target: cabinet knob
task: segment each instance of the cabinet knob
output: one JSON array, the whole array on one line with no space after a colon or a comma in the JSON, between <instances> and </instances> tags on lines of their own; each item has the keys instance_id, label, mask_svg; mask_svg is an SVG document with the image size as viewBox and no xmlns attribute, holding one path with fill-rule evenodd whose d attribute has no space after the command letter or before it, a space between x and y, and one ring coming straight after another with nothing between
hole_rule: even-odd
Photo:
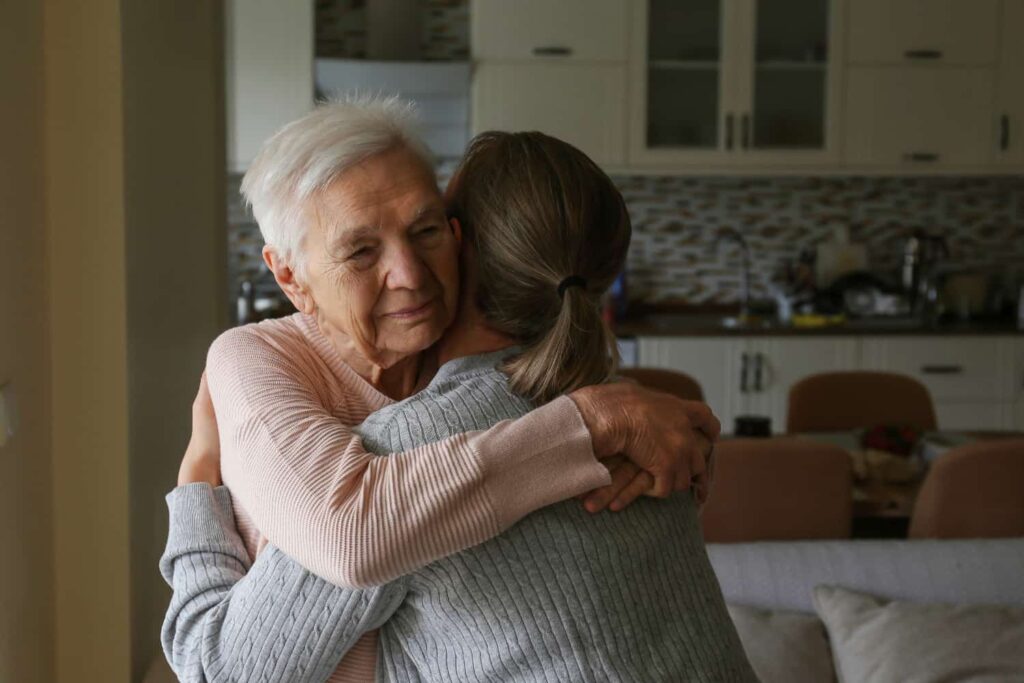
<instances>
[{"instance_id":1,"label":"cabinet knob","mask_svg":"<svg viewBox=\"0 0 1024 683\"><path fill-rule=\"evenodd\" d=\"M939 161L940 155L936 153L926 152L908 152L903 155L903 160L910 162L924 162L929 163Z\"/></svg>"},{"instance_id":2,"label":"cabinet knob","mask_svg":"<svg viewBox=\"0 0 1024 683\"><path fill-rule=\"evenodd\" d=\"M928 49L913 49L905 51L904 55L906 59L921 60L933 60L940 59L944 56L942 50Z\"/></svg>"},{"instance_id":3,"label":"cabinet knob","mask_svg":"<svg viewBox=\"0 0 1024 683\"><path fill-rule=\"evenodd\" d=\"M570 56L572 53L572 49L564 46L539 46L533 48L532 53L536 56Z\"/></svg>"},{"instance_id":4,"label":"cabinet knob","mask_svg":"<svg viewBox=\"0 0 1024 683\"><path fill-rule=\"evenodd\" d=\"M1005 151L1009 149L1010 141L1010 126L1009 115L1003 114L1000 118L1000 150Z\"/></svg>"},{"instance_id":5,"label":"cabinet knob","mask_svg":"<svg viewBox=\"0 0 1024 683\"><path fill-rule=\"evenodd\" d=\"M924 374L942 375L961 374L963 371L963 367L959 365L926 365L921 367L921 372Z\"/></svg>"}]
</instances>

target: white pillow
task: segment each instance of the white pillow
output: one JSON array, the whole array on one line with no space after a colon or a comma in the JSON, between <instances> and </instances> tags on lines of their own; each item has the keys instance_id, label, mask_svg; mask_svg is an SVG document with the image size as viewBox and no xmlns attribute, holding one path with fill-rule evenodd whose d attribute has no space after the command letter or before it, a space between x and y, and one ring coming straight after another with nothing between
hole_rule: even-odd
<instances>
[{"instance_id":1,"label":"white pillow","mask_svg":"<svg viewBox=\"0 0 1024 683\"><path fill-rule=\"evenodd\" d=\"M788 611L774 611L739 605L728 605L728 609L748 658L761 683L830 683L835 681L834 669L826 631L820 619L812 614Z\"/></svg>"},{"instance_id":2,"label":"white pillow","mask_svg":"<svg viewBox=\"0 0 1024 683\"><path fill-rule=\"evenodd\" d=\"M1024 681L1024 607L992 605L958 605L890 601L835 586L819 586L814 589L815 606L828 631L840 679L844 683L898 683L963 681L1001 683Z\"/></svg>"}]
</instances>

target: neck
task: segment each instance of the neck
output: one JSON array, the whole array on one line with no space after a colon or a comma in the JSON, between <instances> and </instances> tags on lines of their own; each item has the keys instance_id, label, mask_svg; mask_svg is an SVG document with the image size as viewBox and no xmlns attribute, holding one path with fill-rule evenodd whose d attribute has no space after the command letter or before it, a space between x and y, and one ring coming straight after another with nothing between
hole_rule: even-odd
<instances>
[{"instance_id":1,"label":"neck","mask_svg":"<svg viewBox=\"0 0 1024 683\"><path fill-rule=\"evenodd\" d=\"M490 327L475 307L464 307L460 314L455 322L444 335L437 347L437 366L458 358L502 350L514 344L514 340Z\"/></svg>"},{"instance_id":2,"label":"neck","mask_svg":"<svg viewBox=\"0 0 1024 683\"><path fill-rule=\"evenodd\" d=\"M393 400L401 400L413 394L423 373L431 377L437 368L436 354L430 351L401 357L378 353L373 349L363 348L354 337L339 332L318 314L317 324L321 332L332 345L340 357L348 366L379 391Z\"/></svg>"}]
</instances>

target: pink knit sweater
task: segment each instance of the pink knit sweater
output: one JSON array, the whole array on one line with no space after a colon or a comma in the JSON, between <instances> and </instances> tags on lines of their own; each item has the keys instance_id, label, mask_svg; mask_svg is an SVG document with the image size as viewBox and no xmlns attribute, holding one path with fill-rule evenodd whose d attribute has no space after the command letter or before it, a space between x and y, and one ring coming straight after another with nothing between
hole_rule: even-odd
<instances>
[{"instance_id":1,"label":"pink knit sweater","mask_svg":"<svg viewBox=\"0 0 1024 683\"><path fill-rule=\"evenodd\" d=\"M530 512L609 483L608 470L594 458L589 435L572 399L562 397L518 420L501 423L487 431L467 433L403 453L381 456L366 452L351 428L391 401L348 366L309 315L299 315L228 330L212 344L207 361L207 376L220 430L223 480L233 494L239 526L252 556L269 540L317 575L339 585L357 587L380 584L450 554L492 538ZM353 650L331 680L371 680L376 652L374 637Z\"/></svg>"}]
</instances>

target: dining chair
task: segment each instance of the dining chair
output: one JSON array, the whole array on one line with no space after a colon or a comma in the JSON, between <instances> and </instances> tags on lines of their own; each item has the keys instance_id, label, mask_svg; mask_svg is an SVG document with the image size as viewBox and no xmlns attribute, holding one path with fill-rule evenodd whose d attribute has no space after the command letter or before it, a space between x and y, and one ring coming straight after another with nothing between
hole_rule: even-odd
<instances>
[{"instance_id":1,"label":"dining chair","mask_svg":"<svg viewBox=\"0 0 1024 683\"><path fill-rule=\"evenodd\" d=\"M709 498L702 512L705 542L726 543L771 540L824 539L850 538L852 521L852 468L850 455L840 447L798 437L724 439L718 442L715 452L714 475Z\"/></svg>"},{"instance_id":2,"label":"dining chair","mask_svg":"<svg viewBox=\"0 0 1024 683\"><path fill-rule=\"evenodd\" d=\"M656 368L623 368L618 371L620 375L633 379L643 387L671 394L686 400L704 401L703 391L699 383L689 375L678 371Z\"/></svg>"},{"instance_id":3,"label":"dining chair","mask_svg":"<svg viewBox=\"0 0 1024 683\"><path fill-rule=\"evenodd\" d=\"M793 433L845 431L882 425L910 426L925 431L937 429L937 421L931 397L926 387L914 378L894 373L862 371L817 373L801 380L791 387L788 398L787 431Z\"/></svg>"},{"instance_id":4,"label":"dining chair","mask_svg":"<svg viewBox=\"0 0 1024 683\"><path fill-rule=\"evenodd\" d=\"M1011 537L1024 536L1024 439L1010 438L974 442L953 448L940 456L933 462L918 493L913 510L908 534L910 538L935 538L939 539Z\"/></svg>"}]
</instances>

